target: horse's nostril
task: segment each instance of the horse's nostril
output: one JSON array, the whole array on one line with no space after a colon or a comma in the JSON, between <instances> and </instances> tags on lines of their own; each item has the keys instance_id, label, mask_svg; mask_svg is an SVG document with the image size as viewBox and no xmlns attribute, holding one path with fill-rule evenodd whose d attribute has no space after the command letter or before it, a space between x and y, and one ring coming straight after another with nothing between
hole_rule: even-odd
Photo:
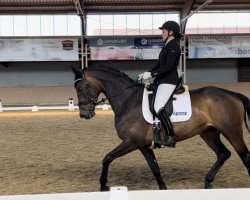
<instances>
[{"instance_id":1,"label":"horse's nostril","mask_svg":"<svg viewBox=\"0 0 250 200\"><path fill-rule=\"evenodd\" d=\"M80 118L84 118L84 116L82 115L80 115Z\"/></svg>"},{"instance_id":2,"label":"horse's nostril","mask_svg":"<svg viewBox=\"0 0 250 200\"><path fill-rule=\"evenodd\" d=\"M87 115L86 117L85 115L85 119L90 119L91 117L91 115Z\"/></svg>"}]
</instances>

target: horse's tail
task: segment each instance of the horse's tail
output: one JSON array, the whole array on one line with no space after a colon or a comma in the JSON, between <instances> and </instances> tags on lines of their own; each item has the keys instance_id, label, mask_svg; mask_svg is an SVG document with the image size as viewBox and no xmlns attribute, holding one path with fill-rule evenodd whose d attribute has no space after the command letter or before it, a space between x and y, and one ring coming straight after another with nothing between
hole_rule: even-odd
<instances>
[{"instance_id":1,"label":"horse's tail","mask_svg":"<svg viewBox=\"0 0 250 200\"><path fill-rule=\"evenodd\" d=\"M238 98L240 98L240 99L242 102L244 106L245 112L244 119L246 127L248 130L250 134L250 102L249 98L244 95L239 93L235 93Z\"/></svg>"}]
</instances>

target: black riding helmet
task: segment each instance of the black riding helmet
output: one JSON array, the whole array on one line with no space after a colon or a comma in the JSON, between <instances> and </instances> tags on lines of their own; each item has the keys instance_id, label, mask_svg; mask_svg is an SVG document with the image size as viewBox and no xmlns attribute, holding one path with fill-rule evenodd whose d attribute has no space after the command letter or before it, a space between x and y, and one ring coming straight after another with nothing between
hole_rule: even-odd
<instances>
[{"instance_id":1,"label":"black riding helmet","mask_svg":"<svg viewBox=\"0 0 250 200\"><path fill-rule=\"evenodd\" d=\"M179 40L181 37L180 31L180 27L178 23L174 21L169 21L165 22L161 27L158 28L161 30L165 29L169 31L172 31L174 35L176 40Z\"/></svg>"}]
</instances>

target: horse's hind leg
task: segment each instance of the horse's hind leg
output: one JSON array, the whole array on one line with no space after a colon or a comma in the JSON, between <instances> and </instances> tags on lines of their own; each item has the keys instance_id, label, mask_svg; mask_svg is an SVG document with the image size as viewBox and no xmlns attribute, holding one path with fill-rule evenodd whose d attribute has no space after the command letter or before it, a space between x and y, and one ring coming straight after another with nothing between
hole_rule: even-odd
<instances>
[{"instance_id":1,"label":"horse's hind leg","mask_svg":"<svg viewBox=\"0 0 250 200\"><path fill-rule=\"evenodd\" d=\"M249 176L250 176L250 153L243 139L243 133L242 128L239 128L238 131L235 132L238 133L230 136L232 137L227 137L227 138L234 148L241 159L246 168L247 168Z\"/></svg>"},{"instance_id":2,"label":"horse's hind leg","mask_svg":"<svg viewBox=\"0 0 250 200\"><path fill-rule=\"evenodd\" d=\"M109 166L113 160L126 154L132 152L132 151L138 149L134 146L133 146L129 140L125 141L124 141L113 150L105 156L102 163L103 163L102 173L101 174L100 181L101 187L101 191L105 191L109 190L109 187L105 184L107 184L108 170Z\"/></svg>"},{"instance_id":3,"label":"horse's hind leg","mask_svg":"<svg viewBox=\"0 0 250 200\"><path fill-rule=\"evenodd\" d=\"M140 149L140 150L144 156L147 161L149 165L151 170L155 177L159 186L159 190L160 189L162 190L167 189L166 185L162 178L159 167L154 154L153 150L148 148L144 148Z\"/></svg>"},{"instance_id":4,"label":"horse's hind leg","mask_svg":"<svg viewBox=\"0 0 250 200\"><path fill-rule=\"evenodd\" d=\"M248 152L244 154L241 156L242 162L243 160L243 163L247 169L249 177L250 177L250 152Z\"/></svg>"},{"instance_id":5,"label":"horse's hind leg","mask_svg":"<svg viewBox=\"0 0 250 200\"><path fill-rule=\"evenodd\" d=\"M213 128L211 128L207 130L200 134L201 137L206 143L216 154L217 155L217 159L215 163L205 177L205 189L213 188L212 187L212 182L213 182L216 175L220 169L227 159L231 156L231 152L225 147L220 138L220 132Z\"/></svg>"}]
</instances>

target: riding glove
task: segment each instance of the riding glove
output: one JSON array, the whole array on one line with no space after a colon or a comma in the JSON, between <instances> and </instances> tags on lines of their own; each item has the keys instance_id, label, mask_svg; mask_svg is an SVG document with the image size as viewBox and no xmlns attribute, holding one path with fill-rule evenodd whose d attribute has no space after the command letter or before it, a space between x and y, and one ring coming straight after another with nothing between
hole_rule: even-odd
<instances>
[{"instance_id":1,"label":"riding glove","mask_svg":"<svg viewBox=\"0 0 250 200\"><path fill-rule=\"evenodd\" d=\"M143 74L139 74L137 80L139 82L141 82L143 77Z\"/></svg>"},{"instance_id":2,"label":"riding glove","mask_svg":"<svg viewBox=\"0 0 250 200\"><path fill-rule=\"evenodd\" d=\"M144 80L149 79L151 76L152 78L151 72L146 72L148 71L144 72L143 77Z\"/></svg>"},{"instance_id":3,"label":"riding glove","mask_svg":"<svg viewBox=\"0 0 250 200\"><path fill-rule=\"evenodd\" d=\"M147 87L148 87L154 82L154 78L152 77L151 72L144 72L143 74L139 74L137 79L139 83L140 83L146 86Z\"/></svg>"}]
</instances>

